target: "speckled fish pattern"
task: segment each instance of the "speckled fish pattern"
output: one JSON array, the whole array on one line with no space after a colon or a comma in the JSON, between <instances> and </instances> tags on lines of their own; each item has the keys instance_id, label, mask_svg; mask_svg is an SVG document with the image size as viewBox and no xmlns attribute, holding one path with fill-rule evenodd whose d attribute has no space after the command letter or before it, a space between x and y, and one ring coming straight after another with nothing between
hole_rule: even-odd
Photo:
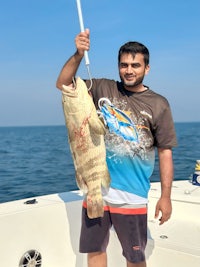
<instances>
[{"instance_id":1,"label":"speckled fish pattern","mask_svg":"<svg viewBox=\"0 0 200 267\"><path fill-rule=\"evenodd\" d=\"M74 163L76 175L76 181L79 188L86 194L87 212L89 218L95 218L102 217L104 212L103 206L102 191L101 193L102 186L108 189L110 182L110 176L107 168L106 159L106 152L104 140L105 131L106 131L104 124L98 116L98 115L91 96L89 95L87 87L84 81L78 77L75 83L74 87L75 88L63 85L62 96L62 102L66 126L68 130L68 139Z\"/></svg>"}]
</instances>

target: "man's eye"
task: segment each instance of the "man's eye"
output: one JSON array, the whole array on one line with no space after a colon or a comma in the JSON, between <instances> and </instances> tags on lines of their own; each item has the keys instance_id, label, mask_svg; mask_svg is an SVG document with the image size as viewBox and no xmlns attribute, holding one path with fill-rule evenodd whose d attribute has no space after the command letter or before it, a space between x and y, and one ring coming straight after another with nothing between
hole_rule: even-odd
<instances>
[{"instance_id":1,"label":"man's eye","mask_svg":"<svg viewBox=\"0 0 200 267\"><path fill-rule=\"evenodd\" d=\"M126 68L127 66L127 64L125 64L121 63L120 66L122 68Z\"/></svg>"},{"instance_id":2,"label":"man's eye","mask_svg":"<svg viewBox=\"0 0 200 267\"><path fill-rule=\"evenodd\" d=\"M132 64L132 68L139 68L140 66L140 64Z\"/></svg>"}]
</instances>

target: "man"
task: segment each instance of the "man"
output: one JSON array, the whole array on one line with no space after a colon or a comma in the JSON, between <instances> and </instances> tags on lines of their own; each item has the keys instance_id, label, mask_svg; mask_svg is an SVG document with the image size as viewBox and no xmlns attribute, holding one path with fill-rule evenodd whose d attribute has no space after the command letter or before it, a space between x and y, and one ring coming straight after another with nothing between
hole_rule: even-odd
<instances>
[{"instance_id":1,"label":"man","mask_svg":"<svg viewBox=\"0 0 200 267\"><path fill-rule=\"evenodd\" d=\"M157 147L159 160L161 187L161 196L157 203L155 211L155 218L159 218L159 213L161 213L160 224L162 224L170 218L172 210L170 195L173 178L173 170L172 147L176 146L176 140L174 126L168 101L164 98L143 85L144 76L148 74L150 68L149 63L149 51L145 46L137 42L129 42L120 47L118 58L118 65L121 82L105 79L93 79L91 93L95 104L98 109L98 102L100 98L108 99L112 106L116 107L116 115L124 127L121 134L116 133L111 130L106 133L105 137L105 141L107 153L107 163L111 178L111 184L108 191L103 191L103 196L105 204L104 218L88 219L86 211L86 207L83 206L81 235L80 240L80 252L84 253L88 253L88 267L107 267L107 262L106 249L109 237L109 229L113 225L120 241L123 250L123 254L127 261L127 267L145 267L146 264L144 252L147 239L147 199L150 186L149 179L153 171L155 158L155 147ZM89 31L88 29L77 35L75 41L77 49L75 53L67 62L62 69L57 81L57 87L62 90L62 85L72 85L72 79L75 75L82 59L84 55L84 51L88 51L90 47ZM124 120L130 122L129 126L123 124ZM90 81L86 80L87 87L90 87Z\"/></svg>"}]
</instances>

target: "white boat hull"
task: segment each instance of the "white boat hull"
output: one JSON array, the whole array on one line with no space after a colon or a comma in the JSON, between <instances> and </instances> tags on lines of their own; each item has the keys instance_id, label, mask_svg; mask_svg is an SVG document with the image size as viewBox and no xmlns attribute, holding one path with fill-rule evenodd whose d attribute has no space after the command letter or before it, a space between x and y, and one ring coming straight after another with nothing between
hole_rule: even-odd
<instances>
[{"instance_id":1,"label":"white boat hull","mask_svg":"<svg viewBox=\"0 0 200 267\"><path fill-rule=\"evenodd\" d=\"M80 230L82 197L79 191L74 191L63 193L44 196L36 198L37 204L24 204L27 199L0 204L0 265L7 267L15 267L22 266L23 256L27 251L34 250L38 252L41 256L41 261L37 254L31 259L26 255L25 260L24 267L32 267L36 266L47 267L86 267L87 263L86 254L79 254L79 236ZM187 181L177 181L173 183L172 197L173 203L173 214L170 220L162 226L159 225L159 221L154 219L154 215L155 205L160 194L160 183L153 183L149 195L148 236L148 243L146 251L147 263L147 267L180 267L200 267L200 186L194 186ZM121 248L114 230L111 230L111 235L108 250L108 267L125 266L125 260L121 253ZM36 265L37 259L41 264Z\"/></svg>"}]
</instances>

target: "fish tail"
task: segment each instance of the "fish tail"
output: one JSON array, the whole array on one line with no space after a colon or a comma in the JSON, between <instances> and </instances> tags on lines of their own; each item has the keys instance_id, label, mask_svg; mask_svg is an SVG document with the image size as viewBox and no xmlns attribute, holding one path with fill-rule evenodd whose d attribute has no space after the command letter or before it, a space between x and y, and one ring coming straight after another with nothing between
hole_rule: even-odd
<instances>
[{"instance_id":1,"label":"fish tail","mask_svg":"<svg viewBox=\"0 0 200 267\"><path fill-rule=\"evenodd\" d=\"M87 214L90 219L101 217L103 217L104 211L103 199L101 198L95 199L90 195L88 193L87 198Z\"/></svg>"}]
</instances>

